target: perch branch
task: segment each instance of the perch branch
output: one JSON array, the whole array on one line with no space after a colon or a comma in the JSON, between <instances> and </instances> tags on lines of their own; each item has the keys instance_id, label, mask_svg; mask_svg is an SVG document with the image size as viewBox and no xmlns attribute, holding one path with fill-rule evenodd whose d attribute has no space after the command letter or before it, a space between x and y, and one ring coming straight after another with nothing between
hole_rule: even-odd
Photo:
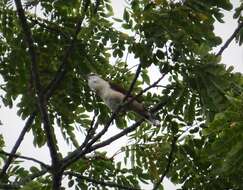
<instances>
[{"instance_id":1,"label":"perch branch","mask_svg":"<svg viewBox=\"0 0 243 190\"><path fill-rule=\"evenodd\" d=\"M116 114L116 110L112 115L109 120L104 127L102 131L98 134L86 145L84 149L83 150L83 146L82 149L79 148L74 151L63 159L64 165L64 167L66 167L71 164L77 160L82 156L92 151L100 148L110 144L111 143L120 138L135 130L135 129L141 125L144 120L143 118L131 126L125 129L119 133L102 142L92 146L108 129L112 121L115 118ZM141 95L145 92L151 88L153 88L153 85L157 85L164 77L167 74L163 74L161 77L150 86L145 89L138 94ZM154 113L163 107L163 106L167 103L163 101L155 106L152 110L151 108L151 112ZM138 97L139 96L136 96L130 100L127 102L126 102L117 108L127 105L125 104L128 103Z\"/></svg>"},{"instance_id":2,"label":"perch branch","mask_svg":"<svg viewBox=\"0 0 243 190\"><path fill-rule=\"evenodd\" d=\"M243 22L241 23L240 23L233 33L221 48L217 54L215 55L217 56L221 56L224 51L229 45L237 35L243 27Z\"/></svg>"},{"instance_id":3,"label":"perch branch","mask_svg":"<svg viewBox=\"0 0 243 190\"><path fill-rule=\"evenodd\" d=\"M88 151L88 149L104 135L107 131L112 122L115 118L117 114L122 108L122 107L126 105L122 104L120 104L117 109L113 112L110 118L102 130L95 136L93 138L90 142L85 145L85 149L83 146L81 146L76 150L74 151L65 158L64 157L63 163L64 161L64 167L66 167L77 160L78 159L84 154ZM130 94L133 89L139 75L141 71L141 64L139 64L139 65L136 72L135 76L131 84L128 92L124 98L123 100L126 100Z\"/></svg>"}]
</instances>

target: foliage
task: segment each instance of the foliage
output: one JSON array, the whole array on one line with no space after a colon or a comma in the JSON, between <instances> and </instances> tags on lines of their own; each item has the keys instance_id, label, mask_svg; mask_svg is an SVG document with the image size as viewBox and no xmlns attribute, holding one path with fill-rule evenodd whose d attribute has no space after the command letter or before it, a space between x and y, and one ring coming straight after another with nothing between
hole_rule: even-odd
<instances>
[{"instance_id":1,"label":"foliage","mask_svg":"<svg viewBox=\"0 0 243 190\"><path fill-rule=\"evenodd\" d=\"M6 106L12 108L14 102L17 102L17 113L26 123L23 134L31 131L34 137L33 146L38 147L48 146L52 162L50 166L39 160L33 160L41 166L26 168L18 160L19 155L13 149L10 163L0 175L0 182L7 185L24 189L60 189L60 181L63 175L68 177L67 187L77 189L107 189L111 187L118 189L137 189L146 184L154 185L154 189L163 189L161 182L166 175L173 183L181 185L181 189L242 189L242 177L243 158L241 153L242 145L242 112L243 102L242 95L243 79L241 74L233 72L233 68L222 64L220 59L226 45L217 56L212 50L222 43L221 38L215 35L213 30L215 21L223 23L224 10L229 11L233 8L230 0L207 0L203 1L191 0L180 1L160 0L131 0L127 2L122 18L114 18L112 5L109 0L71 0L67 1L61 0L29 0L23 1L24 13L21 18L21 10L18 4L19 0L1 0L0 5L0 73L3 80L0 87L4 92L1 96L2 103ZM104 78L120 83L124 88L130 88L132 81L136 81L131 94L137 94L147 87L151 88L141 98L145 105L152 110L161 121L161 128L154 127L142 121L133 113L113 115L97 96L91 92L87 85L86 75L93 71ZM129 145L122 145L119 152L111 157L105 152L98 150L125 135L129 136ZM54 127L60 129L66 142L77 148L64 157L59 151ZM243 41L242 4L234 10L234 19L238 20L239 26L231 40L236 39L240 46ZM107 131L114 118L118 133L106 140L100 139ZM129 62L127 55L133 56L141 69L133 70L134 64ZM164 75L163 80L156 84L151 81L158 79L151 73L151 68L155 68L158 78ZM1 168L5 166L10 155L0 155ZM124 159L118 162L115 158L120 153ZM84 132L83 139L76 132L80 130ZM0 136L0 150L5 143ZM15 144L21 143L21 138Z\"/></svg>"}]
</instances>

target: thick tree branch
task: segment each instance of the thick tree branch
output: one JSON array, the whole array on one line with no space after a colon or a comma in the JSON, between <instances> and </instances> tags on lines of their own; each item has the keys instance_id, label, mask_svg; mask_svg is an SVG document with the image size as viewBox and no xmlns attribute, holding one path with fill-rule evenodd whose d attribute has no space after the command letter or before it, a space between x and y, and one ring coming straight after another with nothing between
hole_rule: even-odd
<instances>
[{"instance_id":1,"label":"thick tree branch","mask_svg":"<svg viewBox=\"0 0 243 190\"><path fill-rule=\"evenodd\" d=\"M24 10L22 6L21 0L15 0L15 4L17 9L17 12L20 22L23 32L25 38L26 44L28 48L28 52L30 56L31 60L31 74L33 82L34 82L35 88L37 95L41 94L41 84L40 84L38 68L37 59L33 40L31 31L27 23L27 22Z\"/></svg>"},{"instance_id":2,"label":"thick tree branch","mask_svg":"<svg viewBox=\"0 0 243 190\"><path fill-rule=\"evenodd\" d=\"M230 37L221 48L217 54L215 55L217 56L221 56L223 52L229 45L237 35L243 27L243 21L242 24L241 22Z\"/></svg>"},{"instance_id":3,"label":"thick tree branch","mask_svg":"<svg viewBox=\"0 0 243 190\"><path fill-rule=\"evenodd\" d=\"M53 80L52 80L48 86L52 89L46 88L45 92L47 99L48 100L52 95L54 90L58 85L64 76L66 72L64 68L64 64L67 64L68 57L69 57L72 51L77 35L81 29L81 25L82 23L90 1L88 0L84 7L84 13L80 21L77 25L75 35L72 40L69 47L66 51L64 55L65 55L61 65L56 75ZM31 126L36 115L36 111L33 111L31 115L22 131L11 152L11 154L15 154L22 141L24 137L24 136ZM31 34L26 21L24 12L20 1L16 0L16 2L18 5L20 11L21 17L21 23L24 23L24 33L26 29L28 34ZM32 48L31 47L32 52L30 53L33 61L36 62L36 58L34 50L33 41L31 35L25 35L28 37L28 41ZM10 156L6 162L0 174L0 176L4 175L4 174L9 166L13 158Z\"/></svg>"},{"instance_id":4,"label":"thick tree branch","mask_svg":"<svg viewBox=\"0 0 243 190\"><path fill-rule=\"evenodd\" d=\"M15 144L10 153L11 154L5 162L0 174L0 179L4 178L3 177L6 173L6 172L14 157L12 156L10 156L16 154L17 150L18 149L20 145L23 140L26 133L30 128L33 122L36 115L36 112L33 112L28 119L17 140Z\"/></svg>"},{"instance_id":5,"label":"thick tree branch","mask_svg":"<svg viewBox=\"0 0 243 190\"><path fill-rule=\"evenodd\" d=\"M160 185L163 181L165 177L169 171L171 166L174 159L173 160L173 155L175 151L176 147L176 143L178 138L178 136L173 135L173 137L171 145L171 149L168 157L168 161L165 169L163 174L161 176L157 183L154 185L153 190L157 190L158 189Z\"/></svg>"},{"instance_id":6,"label":"thick tree branch","mask_svg":"<svg viewBox=\"0 0 243 190\"><path fill-rule=\"evenodd\" d=\"M34 88L37 94L37 98L38 106L41 116L45 133L46 135L47 143L52 161L53 175L54 180L53 181L53 190L59 190L61 185L61 181L59 180L60 181L55 180L56 175L54 174L58 171L59 167L58 149L56 144L56 140L53 129L50 123L47 108L47 101L44 95L40 82L39 73L38 69L37 58L34 46L34 42L33 40L31 31L27 23L27 22L24 10L22 6L21 0L15 0L15 4L17 9L17 11L23 31L27 45L29 49L29 52L31 60L31 72L32 80L34 84Z\"/></svg>"},{"instance_id":7,"label":"thick tree branch","mask_svg":"<svg viewBox=\"0 0 243 190\"><path fill-rule=\"evenodd\" d=\"M50 153L52 160L52 166L56 165L59 161L58 160L58 152L56 144L56 140L54 134L53 135L53 130L50 125L49 118L47 111L47 104L46 100L43 95L42 88L40 82L36 53L35 51L34 44L31 31L27 23L25 13L20 0L15 0L15 3L20 21L23 31L27 45L29 49L29 53L31 58L31 69L32 79L34 83L34 85L38 98L38 104L39 110L41 114L43 124L47 139L47 143Z\"/></svg>"},{"instance_id":8,"label":"thick tree branch","mask_svg":"<svg viewBox=\"0 0 243 190\"><path fill-rule=\"evenodd\" d=\"M0 154L6 155L13 158L19 158L27 160L32 161L39 164L43 167L47 169L50 169L50 166L41 161L34 158L29 157L25 156L23 156L16 154L8 153L2 150L0 150Z\"/></svg>"},{"instance_id":9,"label":"thick tree branch","mask_svg":"<svg viewBox=\"0 0 243 190\"><path fill-rule=\"evenodd\" d=\"M79 179L84 180L88 182L93 182L91 183L97 184L102 186L106 186L116 188L128 190L139 190L139 188L129 187L117 184L118 183L107 182L101 181L94 179L84 176L79 173L75 172L67 171L63 173L65 174L63 175L73 176Z\"/></svg>"}]
</instances>

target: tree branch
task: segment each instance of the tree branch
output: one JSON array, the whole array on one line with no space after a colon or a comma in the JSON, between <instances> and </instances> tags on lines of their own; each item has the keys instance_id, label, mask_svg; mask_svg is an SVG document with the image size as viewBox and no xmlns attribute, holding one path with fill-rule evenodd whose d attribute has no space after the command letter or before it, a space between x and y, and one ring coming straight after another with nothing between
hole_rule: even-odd
<instances>
[{"instance_id":1,"label":"tree branch","mask_svg":"<svg viewBox=\"0 0 243 190\"><path fill-rule=\"evenodd\" d=\"M36 92L38 96L41 94L41 86L39 78L38 67L36 54L35 50L34 43L31 31L27 23L27 22L24 10L22 6L21 0L14 0L17 10L17 12L20 22L23 32L25 38L26 44L28 48L28 52L30 56L31 60L31 73L32 79L34 83Z\"/></svg>"},{"instance_id":2,"label":"tree branch","mask_svg":"<svg viewBox=\"0 0 243 190\"><path fill-rule=\"evenodd\" d=\"M23 156L16 154L8 153L2 150L0 150L0 154L6 155L13 158L16 157L14 158L19 158L35 162L39 164L43 167L47 169L50 169L50 166L41 161L37 160L37 159L25 156Z\"/></svg>"},{"instance_id":3,"label":"tree branch","mask_svg":"<svg viewBox=\"0 0 243 190\"><path fill-rule=\"evenodd\" d=\"M42 19L40 22L37 18L33 18L30 16L28 16L28 19L34 24L32 24L33 26L37 24L38 25L43 28L49 31L54 32L58 35L60 35L64 37L66 39L70 39L70 36L61 30L65 29L63 28L58 26L54 27L51 27L50 24L54 24L50 22L46 24L47 23L44 23L49 21Z\"/></svg>"},{"instance_id":4,"label":"tree branch","mask_svg":"<svg viewBox=\"0 0 243 190\"><path fill-rule=\"evenodd\" d=\"M77 35L81 29L81 25L82 23L90 1L88 0L85 4L84 13L80 21L77 25L75 35L72 40L69 47L64 54L65 55L61 65L56 75L53 80L52 80L48 86L49 87L52 89L46 88L45 91L44 91L48 100L52 95L54 90L58 85L64 76L66 72L65 69L64 64L67 64L68 57L69 57L72 51ZM33 49L34 47L33 45L33 41L31 35L26 35L25 30L26 30L28 34L31 33L28 27L23 9L19 0L15 0L18 5L20 14L21 16L21 22L24 26L23 30L25 34L28 38L28 44L32 44L32 49L31 47L32 52L30 53L31 55L32 60L36 61L35 53ZM31 115L22 131L11 152L11 154L15 154L22 141L24 137L24 136L29 129L36 115L36 111L33 111ZM0 174L0 176L4 175L4 174L9 166L13 158L10 156L6 162Z\"/></svg>"},{"instance_id":5,"label":"tree branch","mask_svg":"<svg viewBox=\"0 0 243 190\"><path fill-rule=\"evenodd\" d=\"M229 45L232 41L237 35L243 27L243 21L242 24L241 22L230 37L221 48L217 54L215 55L217 56L221 56L223 52Z\"/></svg>"},{"instance_id":6,"label":"tree branch","mask_svg":"<svg viewBox=\"0 0 243 190\"><path fill-rule=\"evenodd\" d=\"M15 0L15 4L17 9L18 16L20 20L21 26L22 27L26 42L29 49L28 53L29 52L31 60L31 74L34 85L34 88L37 94L38 107L40 112L43 124L44 129L47 139L47 143L49 150L52 162L53 172L57 172L55 171L58 170L59 166L58 149L56 144L56 140L53 129L50 124L49 117L47 110L47 102L46 98L43 93L40 81L38 69L37 58L34 46L34 42L33 40L31 31L27 23L27 21L24 10L22 6L21 0ZM58 190L60 186L60 181L53 180L53 190ZM57 176L53 174L53 177Z\"/></svg>"},{"instance_id":7,"label":"tree branch","mask_svg":"<svg viewBox=\"0 0 243 190\"><path fill-rule=\"evenodd\" d=\"M49 171L45 168L40 171L36 173L35 173L32 175L22 178L21 179L19 182L15 182L14 185L21 186L26 184L41 176L42 176L48 172Z\"/></svg>"},{"instance_id":8,"label":"tree branch","mask_svg":"<svg viewBox=\"0 0 243 190\"><path fill-rule=\"evenodd\" d=\"M157 190L162 182L163 182L165 176L166 176L170 169L172 163L174 159L173 160L173 155L175 151L177 139L178 139L178 136L173 135L172 143L171 145L171 149L168 157L168 161L165 169L163 174L161 176L157 183L154 185L153 190Z\"/></svg>"},{"instance_id":9,"label":"tree branch","mask_svg":"<svg viewBox=\"0 0 243 190\"><path fill-rule=\"evenodd\" d=\"M48 100L52 95L55 90L63 79L67 71L68 63L69 63L68 59L72 53L74 49L75 44L78 35L81 30L81 27L85 17L87 11L90 3L90 0L85 0L84 3L83 8L82 15L79 22L77 23L74 36L73 37L68 48L66 50L63 57L62 62L54 78L49 84L45 90L45 95Z\"/></svg>"},{"instance_id":10,"label":"tree branch","mask_svg":"<svg viewBox=\"0 0 243 190\"><path fill-rule=\"evenodd\" d=\"M141 71L142 65L141 63L140 63L137 68L134 79L133 80L128 90L124 99L123 98L123 102L125 102L131 94L131 93L134 88L136 82L138 78Z\"/></svg>"},{"instance_id":11,"label":"tree branch","mask_svg":"<svg viewBox=\"0 0 243 190\"><path fill-rule=\"evenodd\" d=\"M131 126L126 128L122 131L113 136L108 139L89 148L88 152L85 153L89 153L90 152L98 149L108 145L115 141L116 140L120 138L137 129L142 123L145 119L142 119L138 121ZM156 105L151 109L151 113L154 113L161 109L162 107L166 105L168 101L162 101Z\"/></svg>"},{"instance_id":12,"label":"tree branch","mask_svg":"<svg viewBox=\"0 0 243 190\"><path fill-rule=\"evenodd\" d=\"M99 1L101 0L96 0L94 11L95 15L98 11L98 9L101 2Z\"/></svg>"},{"instance_id":13,"label":"tree branch","mask_svg":"<svg viewBox=\"0 0 243 190\"><path fill-rule=\"evenodd\" d=\"M83 150L84 146L82 146L77 149L70 154L65 158L63 159L64 167L64 168L66 167L77 160L88 151L89 152L91 151L87 150L104 135L107 131L112 122L115 118L117 114L122 108L123 107L129 103L134 100L133 98L127 102L123 104L120 104L117 109L113 112L110 118L102 130L95 136L93 138L90 142L85 145L85 150L84 148ZM130 86L129 90L123 100L123 101L127 99L133 89L139 75L141 71L141 64L139 64L134 78ZM150 89L149 87L148 89Z\"/></svg>"},{"instance_id":14,"label":"tree branch","mask_svg":"<svg viewBox=\"0 0 243 190\"><path fill-rule=\"evenodd\" d=\"M34 173L33 175L25 177L20 180L20 182L14 182L11 184L0 184L0 189L20 189L21 187L22 186L23 186L37 178L44 175L48 170L45 168L43 169L37 173Z\"/></svg>"},{"instance_id":15,"label":"tree branch","mask_svg":"<svg viewBox=\"0 0 243 190\"><path fill-rule=\"evenodd\" d=\"M24 138L25 135L30 128L33 122L36 115L36 112L33 112L29 117L27 121L18 138L15 144L10 153L11 154L5 162L0 174L0 179L2 179L4 175L5 175L7 170L13 159L13 156L10 156L16 154L17 150L19 147Z\"/></svg>"},{"instance_id":16,"label":"tree branch","mask_svg":"<svg viewBox=\"0 0 243 190\"><path fill-rule=\"evenodd\" d=\"M131 126L125 129L119 133L108 139L104 141L93 146L92 145L102 136L103 136L108 129L113 120L116 116L117 112L124 106L131 102L136 98L137 98L143 94L143 93L152 88L156 85L163 79L166 74L163 74L160 78L151 85L142 91L136 96L132 98L128 101L123 104L120 105L114 113L113 111L113 113L101 132L96 135L85 147L85 149L83 146L77 149L71 153L63 159L63 166L64 168L71 164L77 160L82 156L92 151L105 146L109 144L127 134L133 131L139 126L140 126L144 119L142 119ZM164 105L167 103L163 102L154 107L151 111L152 113L155 112Z\"/></svg>"},{"instance_id":17,"label":"tree branch","mask_svg":"<svg viewBox=\"0 0 243 190\"><path fill-rule=\"evenodd\" d=\"M95 114L92 121L89 129L85 138L85 139L82 144L79 148L81 150L83 149L92 138L95 133L96 130L99 124L98 119L95 123L95 120L98 114Z\"/></svg>"},{"instance_id":18,"label":"tree branch","mask_svg":"<svg viewBox=\"0 0 243 190\"><path fill-rule=\"evenodd\" d=\"M128 100L130 101L125 102L123 106L125 106L132 102L133 101L138 98L142 95L144 94L142 93L144 93L152 88L153 88L164 78L167 73L163 73L165 74L162 74L160 78L158 79L152 84L146 88L144 89L139 93L135 96L130 99Z\"/></svg>"},{"instance_id":19,"label":"tree branch","mask_svg":"<svg viewBox=\"0 0 243 190\"><path fill-rule=\"evenodd\" d=\"M75 172L68 171L64 172L64 175L73 176L79 179L94 183L99 185L104 186L112 187L121 189L130 190L139 190L139 188L129 187L125 186L110 182L99 181L99 180L94 179L84 176L79 173Z\"/></svg>"}]
</instances>

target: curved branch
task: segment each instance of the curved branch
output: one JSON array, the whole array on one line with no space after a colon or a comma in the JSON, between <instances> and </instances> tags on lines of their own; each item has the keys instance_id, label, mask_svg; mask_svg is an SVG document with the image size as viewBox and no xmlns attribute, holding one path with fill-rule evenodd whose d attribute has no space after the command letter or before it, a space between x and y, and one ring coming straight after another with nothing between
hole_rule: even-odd
<instances>
[{"instance_id":1,"label":"curved branch","mask_svg":"<svg viewBox=\"0 0 243 190\"><path fill-rule=\"evenodd\" d=\"M6 151L0 150L0 154L6 155L13 158L16 157L14 158L19 158L35 162L39 164L43 167L47 169L51 169L49 168L51 167L43 162L31 157L23 156L15 154L4 152Z\"/></svg>"},{"instance_id":2,"label":"curved branch","mask_svg":"<svg viewBox=\"0 0 243 190\"><path fill-rule=\"evenodd\" d=\"M5 162L0 174L0 180L5 175L7 170L13 159L13 156L10 156L16 154L17 150L19 147L24 138L25 135L30 128L33 122L36 115L36 112L33 112L28 119L17 140L15 144L10 153L11 154Z\"/></svg>"},{"instance_id":3,"label":"curved branch","mask_svg":"<svg viewBox=\"0 0 243 190\"><path fill-rule=\"evenodd\" d=\"M221 56L223 52L229 45L237 35L243 27L243 21L242 24L241 22L230 37L221 48L217 54L215 55L217 56Z\"/></svg>"},{"instance_id":4,"label":"curved branch","mask_svg":"<svg viewBox=\"0 0 243 190\"><path fill-rule=\"evenodd\" d=\"M47 138L47 142L49 150L52 160L52 164L54 165L59 162L58 161L58 152L56 144L56 140L50 125L49 118L49 116L47 112L47 108L46 104L47 104L46 100L42 91L42 87L41 87L38 69L37 58L34 46L34 42L33 40L31 31L27 23L27 21L24 10L22 6L22 4L20 0L15 0L15 4L17 9L18 16L20 20L21 24L28 48L29 48L29 52L31 60L31 69L32 79L34 83L34 88L37 94L38 98L38 104L39 110L41 114L43 125L44 123L44 128Z\"/></svg>"}]
</instances>

